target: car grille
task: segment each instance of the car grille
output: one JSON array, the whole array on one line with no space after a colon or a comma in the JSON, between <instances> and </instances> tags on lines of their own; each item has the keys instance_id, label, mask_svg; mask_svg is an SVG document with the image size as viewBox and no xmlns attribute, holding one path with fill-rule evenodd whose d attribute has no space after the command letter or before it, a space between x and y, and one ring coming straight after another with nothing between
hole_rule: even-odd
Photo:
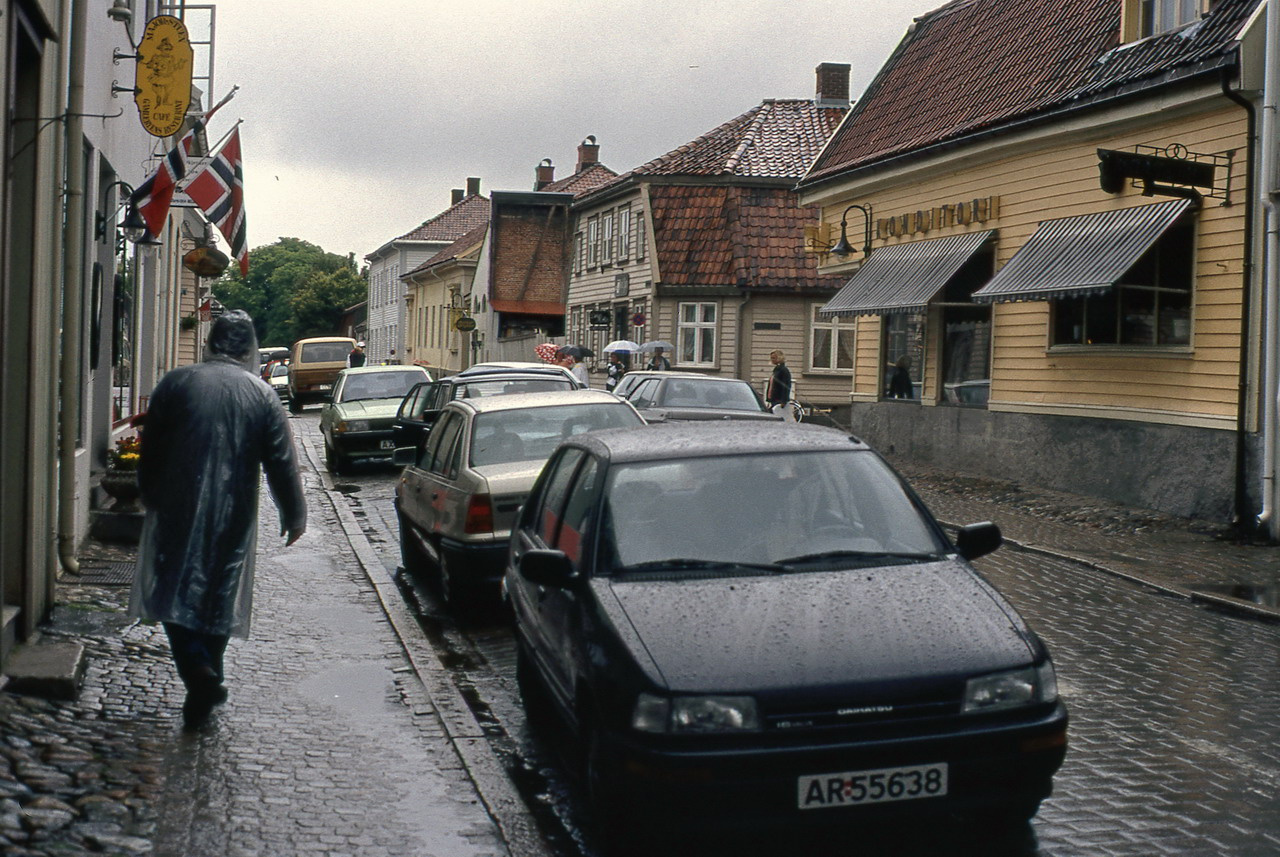
<instances>
[{"instance_id":1,"label":"car grille","mask_svg":"<svg viewBox=\"0 0 1280 857\"><path fill-rule=\"evenodd\" d=\"M919 701L902 704L884 705L853 705L832 709L766 714L764 718L765 731L781 733L905 723L915 720L949 716L959 713L960 707L957 699Z\"/></svg>"}]
</instances>

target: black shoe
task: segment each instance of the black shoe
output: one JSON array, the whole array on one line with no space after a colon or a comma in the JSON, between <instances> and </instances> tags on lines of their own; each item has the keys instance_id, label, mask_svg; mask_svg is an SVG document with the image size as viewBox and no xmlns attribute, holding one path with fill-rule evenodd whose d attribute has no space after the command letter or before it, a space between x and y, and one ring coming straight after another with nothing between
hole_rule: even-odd
<instances>
[{"instance_id":1,"label":"black shoe","mask_svg":"<svg viewBox=\"0 0 1280 857\"><path fill-rule=\"evenodd\" d=\"M225 687L219 684L200 687L188 691L182 710L184 728L190 731L199 729L205 725L214 707L226 701L228 693Z\"/></svg>"}]
</instances>

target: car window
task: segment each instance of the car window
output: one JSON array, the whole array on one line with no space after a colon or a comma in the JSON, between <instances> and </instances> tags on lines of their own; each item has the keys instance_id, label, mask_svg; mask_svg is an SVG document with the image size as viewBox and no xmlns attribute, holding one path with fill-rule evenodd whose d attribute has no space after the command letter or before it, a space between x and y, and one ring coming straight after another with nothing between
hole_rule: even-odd
<instances>
[{"instance_id":1,"label":"car window","mask_svg":"<svg viewBox=\"0 0 1280 857\"><path fill-rule=\"evenodd\" d=\"M400 399L416 384L424 380L424 373L404 371L346 374L344 384L339 396L341 402L395 398Z\"/></svg>"},{"instance_id":2,"label":"car window","mask_svg":"<svg viewBox=\"0 0 1280 857\"><path fill-rule=\"evenodd\" d=\"M415 419L414 415L418 404L422 400L426 385L419 384L407 393L397 410L397 420L411 419Z\"/></svg>"},{"instance_id":3,"label":"car window","mask_svg":"<svg viewBox=\"0 0 1280 857\"><path fill-rule=\"evenodd\" d=\"M805 556L834 552L934 558L946 547L896 476L876 456L860 451L841 452L795 452L682 459L677 462L622 464L611 468L605 493L607 546L617 566L630 566L676 558L717 562L774 563Z\"/></svg>"},{"instance_id":4,"label":"car window","mask_svg":"<svg viewBox=\"0 0 1280 857\"><path fill-rule=\"evenodd\" d=\"M450 443L457 437L463 417L457 414L447 414L444 418L444 424L430 433L420 460L420 467L425 470L432 470L432 463L450 450L446 443ZM443 446L444 453L440 452Z\"/></svg>"},{"instance_id":5,"label":"car window","mask_svg":"<svg viewBox=\"0 0 1280 857\"><path fill-rule=\"evenodd\" d=\"M597 506L597 499L603 482L600 478L600 469L595 458L589 458L579 469L577 478L569 492L562 523L551 546L563 551L575 564L580 563L584 546L589 545L592 533L593 513Z\"/></svg>"},{"instance_id":6,"label":"car window","mask_svg":"<svg viewBox=\"0 0 1280 857\"><path fill-rule=\"evenodd\" d=\"M564 391L574 389L574 385L567 379L550 377L538 379L497 379L473 381L465 385L467 398L481 398L502 395L526 393Z\"/></svg>"},{"instance_id":7,"label":"car window","mask_svg":"<svg viewBox=\"0 0 1280 857\"><path fill-rule=\"evenodd\" d=\"M577 449L569 449L558 457L555 469L550 475L542 495L538 517L533 526L534 531L547 546L554 546L556 532L560 523L563 506L578 463L585 453Z\"/></svg>"},{"instance_id":8,"label":"car window","mask_svg":"<svg viewBox=\"0 0 1280 857\"><path fill-rule=\"evenodd\" d=\"M278 377L286 377L288 374L288 367L284 365L277 365L271 369L271 377L275 378Z\"/></svg>"},{"instance_id":9,"label":"car window","mask_svg":"<svg viewBox=\"0 0 1280 857\"><path fill-rule=\"evenodd\" d=\"M653 405L656 392L659 384L659 379L647 379L639 384L631 394L626 398L637 408L649 407Z\"/></svg>"},{"instance_id":10,"label":"car window","mask_svg":"<svg viewBox=\"0 0 1280 857\"><path fill-rule=\"evenodd\" d=\"M562 440L581 433L598 429L631 427L643 425L643 421L629 405L617 401L586 404L576 404L494 411L477 415L474 421L470 464L475 467L519 461L547 460Z\"/></svg>"},{"instance_id":11,"label":"car window","mask_svg":"<svg viewBox=\"0 0 1280 857\"><path fill-rule=\"evenodd\" d=\"M337 362L344 362L353 347L351 342L338 341L340 342L312 342L303 344L300 353L300 362L314 363Z\"/></svg>"}]
</instances>

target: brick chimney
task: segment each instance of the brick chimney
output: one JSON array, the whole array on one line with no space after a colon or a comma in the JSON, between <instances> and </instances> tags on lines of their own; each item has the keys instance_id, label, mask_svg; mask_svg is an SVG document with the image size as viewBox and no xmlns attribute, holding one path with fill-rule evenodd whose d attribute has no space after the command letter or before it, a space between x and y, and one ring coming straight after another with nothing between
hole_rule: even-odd
<instances>
[{"instance_id":1,"label":"brick chimney","mask_svg":"<svg viewBox=\"0 0 1280 857\"><path fill-rule=\"evenodd\" d=\"M821 63L816 69L817 82L815 100L816 105L826 107L848 107L850 102L849 96L850 64L844 63Z\"/></svg>"},{"instance_id":2,"label":"brick chimney","mask_svg":"<svg viewBox=\"0 0 1280 857\"><path fill-rule=\"evenodd\" d=\"M451 206L456 205L463 200L464 191L458 187L451 190Z\"/></svg>"},{"instance_id":3,"label":"brick chimney","mask_svg":"<svg viewBox=\"0 0 1280 857\"><path fill-rule=\"evenodd\" d=\"M578 147L578 162L576 167L575 174L580 173L585 169L599 162L598 154L599 152L599 146L594 135L589 135Z\"/></svg>"},{"instance_id":4,"label":"brick chimney","mask_svg":"<svg viewBox=\"0 0 1280 857\"><path fill-rule=\"evenodd\" d=\"M540 162L536 168L536 176L534 190L539 191L548 185L554 182L554 167L550 158L545 158Z\"/></svg>"},{"instance_id":5,"label":"brick chimney","mask_svg":"<svg viewBox=\"0 0 1280 857\"><path fill-rule=\"evenodd\" d=\"M481 179L477 177L468 177L466 181L466 192L468 196L480 194L480 185Z\"/></svg>"}]
</instances>

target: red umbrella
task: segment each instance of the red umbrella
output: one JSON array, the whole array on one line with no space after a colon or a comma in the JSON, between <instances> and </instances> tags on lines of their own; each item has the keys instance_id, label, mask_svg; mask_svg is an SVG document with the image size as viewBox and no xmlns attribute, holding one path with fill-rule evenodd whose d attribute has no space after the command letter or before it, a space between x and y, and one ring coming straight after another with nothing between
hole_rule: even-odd
<instances>
[{"instance_id":1,"label":"red umbrella","mask_svg":"<svg viewBox=\"0 0 1280 857\"><path fill-rule=\"evenodd\" d=\"M552 343L543 343L534 347L535 354L545 362L552 363L557 362L557 346Z\"/></svg>"}]
</instances>

